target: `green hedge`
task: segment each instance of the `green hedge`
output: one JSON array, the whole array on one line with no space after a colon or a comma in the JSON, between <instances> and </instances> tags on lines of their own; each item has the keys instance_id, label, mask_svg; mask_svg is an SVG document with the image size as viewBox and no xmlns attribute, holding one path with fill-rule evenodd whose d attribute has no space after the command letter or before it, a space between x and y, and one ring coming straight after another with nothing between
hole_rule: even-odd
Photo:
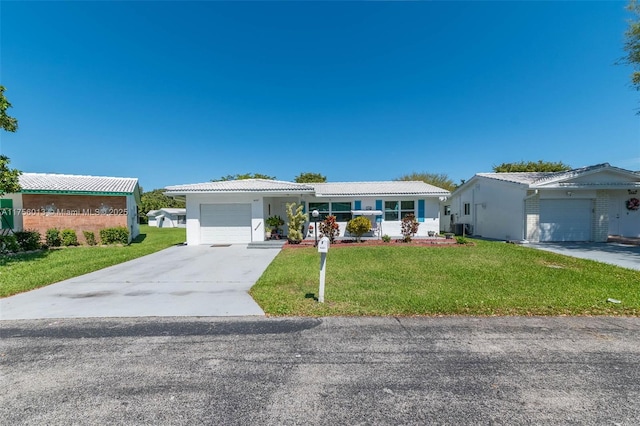
<instances>
[{"instance_id":1,"label":"green hedge","mask_svg":"<svg viewBox=\"0 0 640 426\"><path fill-rule=\"evenodd\" d=\"M23 251L29 251L38 250L42 247L41 240L41 234L37 231L32 231L27 230L23 231L18 231L14 233L18 244Z\"/></svg>"},{"instance_id":2,"label":"green hedge","mask_svg":"<svg viewBox=\"0 0 640 426\"><path fill-rule=\"evenodd\" d=\"M65 229L61 231L61 237L62 245L65 246L75 246L79 245L76 232L72 229Z\"/></svg>"},{"instance_id":3,"label":"green hedge","mask_svg":"<svg viewBox=\"0 0 640 426\"><path fill-rule=\"evenodd\" d=\"M14 235L0 235L0 254L13 253L17 252L21 249Z\"/></svg>"},{"instance_id":4,"label":"green hedge","mask_svg":"<svg viewBox=\"0 0 640 426\"><path fill-rule=\"evenodd\" d=\"M111 228L107 228L100 230L100 237L102 244L128 244L129 234L129 230L125 227L113 227Z\"/></svg>"}]
</instances>

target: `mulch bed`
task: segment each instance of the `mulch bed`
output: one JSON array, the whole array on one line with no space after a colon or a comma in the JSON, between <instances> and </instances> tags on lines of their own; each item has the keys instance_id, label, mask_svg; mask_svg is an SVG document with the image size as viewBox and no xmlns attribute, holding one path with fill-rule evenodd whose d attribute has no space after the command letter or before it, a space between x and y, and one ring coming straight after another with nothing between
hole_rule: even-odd
<instances>
[{"instance_id":1,"label":"mulch bed","mask_svg":"<svg viewBox=\"0 0 640 426\"><path fill-rule=\"evenodd\" d=\"M408 243L398 239L392 240L389 242L385 242L380 239L369 239L358 242L348 239L338 240L331 244L331 248L348 247L379 246L418 246L445 247L473 245L470 241L463 245L457 243L456 239L432 238L428 239L422 238L417 238ZM283 248L303 248L314 247L315 241L313 240L304 240L298 244L291 244L289 241L284 244Z\"/></svg>"}]
</instances>

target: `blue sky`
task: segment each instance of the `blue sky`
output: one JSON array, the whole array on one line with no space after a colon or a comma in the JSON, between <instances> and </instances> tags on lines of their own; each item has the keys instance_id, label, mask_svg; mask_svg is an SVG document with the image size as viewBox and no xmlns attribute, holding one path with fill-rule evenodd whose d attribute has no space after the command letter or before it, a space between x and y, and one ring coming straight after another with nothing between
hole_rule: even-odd
<instances>
[{"instance_id":1,"label":"blue sky","mask_svg":"<svg viewBox=\"0 0 640 426\"><path fill-rule=\"evenodd\" d=\"M623 2L47 2L0 2L0 81L14 107L9 112L20 121L17 134L0 134L0 150L22 171L138 177L145 190L177 184L202 182L230 174L259 172L289 181L302 172L320 172L331 181L390 180L411 172L445 173L457 182L505 161L561 161L575 167L604 163L640 171L640 94L629 86L630 67L614 64L621 56L628 13Z\"/></svg>"}]
</instances>

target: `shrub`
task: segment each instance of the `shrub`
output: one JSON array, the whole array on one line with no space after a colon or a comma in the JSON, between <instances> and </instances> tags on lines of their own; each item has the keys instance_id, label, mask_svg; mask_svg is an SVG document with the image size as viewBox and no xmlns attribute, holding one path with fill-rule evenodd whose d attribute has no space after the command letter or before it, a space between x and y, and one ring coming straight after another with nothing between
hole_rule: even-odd
<instances>
[{"instance_id":1,"label":"shrub","mask_svg":"<svg viewBox=\"0 0 640 426\"><path fill-rule=\"evenodd\" d=\"M381 237L383 242L388 243L391 241L391 237L388 235L386 234Z\"/></svg>"},{"instance_id":2,"label":"shrub","mask_svg":"<svg viewBox=\"0 0 640 426\"><path fill-rule=\"evenodd\" d=\"M128 244L129 230L125 227L112 227L100 230L100 238L103 244Z\"/></svg>"},{"instance_id":3,"label":"shrub","mask_svg":"<svg viewBox=\"0 0 640 426\"><path fill-rule=\"evenodd\" d=\"M61 240L60 231L56 228L51 228L46 231L46 238L45 236L47 246L52 247L58 247L60 246L62 241Z\"/></svg>"},{"instance_id":4,"label":"shrub","mask_svg":"<svg viewBox=\"0 0 640 426\"><path fill-rule=\"evenodd\" d=\"M356 236L356 240L360 241L363 234L371 230L371 224L370 220L363 216L359 216L352 219L348 222L346 226L346 230L351 234Z\"/></svg>"},{"instance_id":5,"label":"shrub","mask_svg":"<svg viewBox=\"0 0 640 426\"><path fill-rule=\"evenodd\" d=\"M402 239L406 242L410 242L412 238L418 231L419 223L413 214L407 214L402 220L401 228L401 232L404 238Z\"/></svg>"},{"instance_id":6,"label":"shrub","mask_svg":"<svg viewBox=\"0 0 640 426\"><path fill-rule=\"evenodd\" d=\"M94 246L97 244L94 232L90 231L83 231L83 234L86 241L89 246Z\"/></svg>"},{"instance_id":7,"label":"shrub","mask_svg":"<svg viewBox=\"0 0 640 426\"><path fill-rule=\"evenodd\" d=\"M14 235L0 235L0 254L13 253L17 252L21 249Z\"/></svg>"},{"instance_id":8,"label":"shrub","mask_svg":"<svg viewBox=\"0 0 640 426\"><path fill-rule=\"evenodd\" d=\"M336 216L330 215L325 218L326 219L318 224L320 233L329 238L330 242L333 243L335 242L335 238L339 235L339 226L336 221Z\"/></svg>"},{"instance_id":9,"label":"shrub","mask_svg":"<svg viewBox=\"0 0 640 426\"><path fill-rule=\"evenodd\" d=\"M41 248L41 234L37 231L31 231L27 230L25 231L19 231L14 233L18 244L23 251L28 251L37 250Z\"/></svg>"},{"instance_id":10,"label":"shrub","mask_svg":"<svg viewBox=\"0 0 640 426\"><path fill-rule=\"evenodd\" d=\"M456 239L456 243L459 244L463 245L468 243L468 239L463 236L456 236L455 239Z\"/></svg>"},{"instance_id":11,"label":"shrub","mask_svg":"<svg viewBox=\"0 0 640 426\"><path fill-rule=\"evenodd\" d=\"M61 239L62 245L66 247L71 246L77 246L78 244L77 234L76 234L75 230L71 229L65 229L61 231Z\"/></svg>"},{"instance_id":12,"label":"shrub","mask_svg":"<svg viewBox=\"0 0 640 426\"><path fill-rule=\"evenodd\" d=\"M289 242L294 243L300 243L303 238L303 233L302 228L306 219L306 214L303 213L303 206L301 205L296 208L294 214L294 208L296 205L296 203L287 203L286 206L288 222L288 238Z\"/></svg>"}]
</instances>

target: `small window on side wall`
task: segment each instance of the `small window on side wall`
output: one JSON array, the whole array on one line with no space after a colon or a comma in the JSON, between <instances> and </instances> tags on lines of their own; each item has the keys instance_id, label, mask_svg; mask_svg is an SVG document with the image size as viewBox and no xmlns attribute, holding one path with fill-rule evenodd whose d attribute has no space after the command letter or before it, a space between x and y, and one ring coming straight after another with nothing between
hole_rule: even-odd
<instances>
[{"instance_id":1,"label":"small window on side wall","mask_svg":"<svg viewBox=\"0 0 640 426\"><path fill-rule=\"evenodd\" d=\"M464 203L464 215L470 215L471 213L470 207L470 203Z\"/></svg>"}]
</instances>

